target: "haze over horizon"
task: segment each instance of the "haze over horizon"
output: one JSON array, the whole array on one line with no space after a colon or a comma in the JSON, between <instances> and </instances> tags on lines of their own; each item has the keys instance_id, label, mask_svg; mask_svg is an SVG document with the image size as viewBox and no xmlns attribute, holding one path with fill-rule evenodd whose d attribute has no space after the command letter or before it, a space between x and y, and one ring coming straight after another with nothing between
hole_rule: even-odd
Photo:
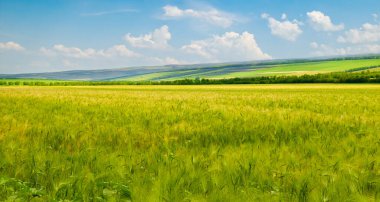
<instances>
[{"instance_id":1,"label":"haze over horizon","mask_svg":"<svg viewBox=\"0 0 380 202\"><path fill-rule=\"evenodd\" d=\"M61 71L83 69L101 69L131 66L150 66L155 65L209 63L290 58L298 58L361 54L380 53L380 1L374 0L333 1L321 0L313 2L307 2L299 0L285 1L267 1L257 0L248 2L240 0L233 3L226 0L198 1L170 1L166 0L154 1L89 1L85 0L75 1L52 1L0 0L0 74Z\"/></svg>"}]
</instances>

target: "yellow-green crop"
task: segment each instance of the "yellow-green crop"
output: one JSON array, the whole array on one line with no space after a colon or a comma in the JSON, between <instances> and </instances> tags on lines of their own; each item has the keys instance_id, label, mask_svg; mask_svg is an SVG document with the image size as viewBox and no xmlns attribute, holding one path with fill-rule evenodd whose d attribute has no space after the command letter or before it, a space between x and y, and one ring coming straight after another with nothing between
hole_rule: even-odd
<instances>
[{"instance_id":1,"label":"yellow-green crop","mask_svg":"<svg viewBox=\"0 0 380 202\"><path fill-rule=\"evenodd\" d=\"M203 86L140 86L52 87L0 87L0 200L65 201L238 201L380 201L380 85L334 85L330 84L294 85L235 85Z\"/></svg>"}]
</instances>

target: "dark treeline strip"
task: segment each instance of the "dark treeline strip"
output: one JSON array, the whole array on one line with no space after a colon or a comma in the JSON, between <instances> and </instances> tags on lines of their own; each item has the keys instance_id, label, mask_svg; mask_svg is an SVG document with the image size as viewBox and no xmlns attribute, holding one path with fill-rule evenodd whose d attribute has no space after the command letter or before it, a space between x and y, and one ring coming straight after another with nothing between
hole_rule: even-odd
<instances>
[{"instance_id":1,"label":"dark treeline strip","mask_svg":"<svg viewBox=\"0 0 380 202\"><path fill-rule=\"evenodd\" d=\"M104 85L202 85L225 84L264 84L309 83L380 83L380 72L374 71L375 72L368 71L354 72L340 72L320 74L296 76L278 76L262 77L240 78L218 79L203 79L199 78L195 79L188 79L169 81L23 81L20 78L20 81L14 80L10 81L4 80L0 80L0 85L5 85L10 86L14 85L35 86L81 86Z\"/></svg>"},{"instance_id":2,"label":"dark treeline strip","mask_svg":"<svg viewBox=\"0 0 380 202\"><path fill-rule=\"evenodd\" d=\"M348 70L345 71L348 72L354 72L366 70L377 68L379 68L380 66L378 65L374 65L376 66L361 67Z\"/></svg>"}]
</instances>

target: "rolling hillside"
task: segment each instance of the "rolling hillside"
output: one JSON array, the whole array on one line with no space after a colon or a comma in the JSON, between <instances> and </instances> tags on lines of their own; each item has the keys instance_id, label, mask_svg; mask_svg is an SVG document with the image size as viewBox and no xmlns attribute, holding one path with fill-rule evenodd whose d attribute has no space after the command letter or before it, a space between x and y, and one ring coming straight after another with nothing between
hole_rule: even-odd
<instances>
[{"instance_id":1,"label":"rolling hillside","mask_svg":"<svg viewBox=\"0 0 380 202\"><path fill-rule=\"evenodd\" d=\"M133 67L114 69L92 70L82 70L42 73L18 74L0 74L0 78L18 78L67 80L102 81L153 81L170 80L204 78L213 79L217 79L241 77L273 76L278 75L298 75L337 72L366 67L380 67L380 55L373 56L361 56L345 58L311 59L285 60L278 60L251 62L210 64L184 65L173 65L150 67Z\"/></svg>"}]
</instances>

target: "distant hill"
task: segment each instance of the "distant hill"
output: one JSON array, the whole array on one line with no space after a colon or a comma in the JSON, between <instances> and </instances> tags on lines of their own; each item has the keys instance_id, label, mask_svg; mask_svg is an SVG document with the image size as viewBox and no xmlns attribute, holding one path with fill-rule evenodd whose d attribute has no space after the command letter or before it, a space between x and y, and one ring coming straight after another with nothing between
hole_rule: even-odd
<instances>
[{"instance_id":1,"label":"distant hill","mask_svg":"<svg viewBox=\"0 0 380 202\"><path fill-rule=\"evenodd\" d=\"M165 80L173 80L189 78L201 78L218 79L223 78L248 77L282 75L294 75L311 74L344 71L357 68L373 66L380 66L380 55L364 55L360 56L341 57L327 58L295 59L275 60L244 62L228 63L206 64L184 65L174 65L143 67L131 67L115 69L89 70L78 70L57 72L41 73L13 74L0 74L0 78L21 78L44 79L67 80L105 81L113 81L118 80L133 81L154 80L152 81Z\"/></svg>"}]
</instances>

